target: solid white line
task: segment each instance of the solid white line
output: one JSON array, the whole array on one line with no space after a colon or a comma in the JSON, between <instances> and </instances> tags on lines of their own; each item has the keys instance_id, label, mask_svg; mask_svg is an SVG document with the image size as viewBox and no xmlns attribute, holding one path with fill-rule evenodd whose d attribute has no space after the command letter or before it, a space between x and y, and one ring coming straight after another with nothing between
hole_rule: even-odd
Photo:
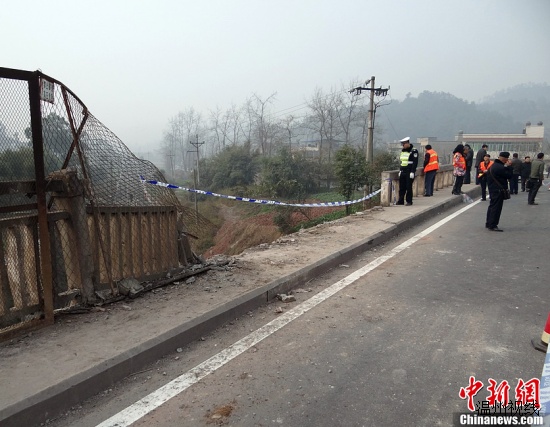
<instances>
[{"instance_id":1,"label":"solid white line","mask_svg":"<svg viewBox=\"0 0 550 427\"><path fill-rule=\"evenodd\" d=\"M386 254L377 258L304 302L251 333L202 363L180 376L98 425L97 427L127 427L144 416L223 366L233 359L274 333L292 321L321 303L376 268L383 263L408 248L419 240L474 206L479 200L448 216L397 246Z\"/></svg>"}]
</instances>

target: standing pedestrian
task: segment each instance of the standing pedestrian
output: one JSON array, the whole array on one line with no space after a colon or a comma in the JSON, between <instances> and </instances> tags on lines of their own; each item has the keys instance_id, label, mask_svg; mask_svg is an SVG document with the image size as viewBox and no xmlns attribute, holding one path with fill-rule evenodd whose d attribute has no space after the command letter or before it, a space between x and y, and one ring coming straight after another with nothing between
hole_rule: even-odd
<instances>
[{"instance_id":1,"label":"standing pedestrian","mask_svg":"<svg viewBox=\"0 0 550 427\"><path fill-rule=\"evenodd\" d=\"M513 153L511 163L513 175L510 181L510 193L518 195L518 189L519 179L521 172L522 163L518 156L518 153Z\"/></svg>"},{"instance_id":2,"label":"standing pedestrian","mask_svg":"<svg viewBox=\"0 0 550 427\"><path fill-rule=\"evenodd\" d=\"M437 153L430 144L425 146L426 151L424 161L425 189L424 196L429 197L433 196L434 184L435 179L439 166L438 157Z\"/></svg>"},{"instance_id":3,"label":"standing pedestrian","mask_svg":"<svg viewBox=\"0 0 550 427\"><path fill-rule=\"evenodd\" d=\"M478 175L479 177L479 167L480 163L484 161L484 157L487 153L488 144L483 144L481 148L476 154L475 162L476 174L476 185L479 185L479 180Z\"/></svg>"},{"instance_id":4,"label":"standing pedestrian","mask_svg":"<svg viewBox=\"0 0 550 427\"><path fill-rule=\"evenodd\" d=\"M465 144L467 145L464 145L464 152L463 154L465 158L466 165L466 169L463 183L466 184L470 184L471 182L471 171L473 163L473 151L469 144Z\"/></svg>"},{"instance_id":5,"label":"standing pedestrian","mask_svg":"<svg viewBox=\"0 0 550 427\"><path fill-rule=\"evenodd\" d=\"M544 176L544 167L545 167L543 159L544 157L544 153L539 153L536 158L532 163L530 177L530 187L528 197L528 205L538 205L538 203L535 203L535 198L538 191L542 183Z\"/></svg>"},{"instance_id":6,"label":"standing pedestrian","mask_svg":"<svg viewBox=\"0 0 550 427\"><path fill-rule=\"evenodd\" d=\"M490 154L485 154L483 163L481 162L478 169L479 171L478 177L480 184L482 192L482 196L481 201L486 201L487 175L488 170L494 162L490 160Z\"/></svg>"},{"instance_id":7,"label":"standing pedestrian","mask_svg":"<svg viewBox=\"0 0 550 427\"><path fill-rule=\"evenodd\" d=\"M466 172L466 162L464 156L464 146L460 143L453 152L453 168L454 166L453 175L455 176L455 180L452 192L453 195L461 195L462 193L461 189L463 184L465 172Z\"/></svg>"},{"instance_id":8,"label":"standing pedestrian","mask_svg":"<svg viewBox=\"0 0 550 427\"><path fill-rule=\"evenodd\" d=\"M520 173L521 179L521 192L525 192L526 188L526 184L528 183L530 175L531 169L531 160L530 156L526 156L523 163L522 162L521 175ZM528 185L526 189L529 189Z\"/></svg>"},{"instance_id":9,"label":"standing pedestrian","mask_svg":"<svg viewBox=\"0 0 550 427\"><path fill-rule=\"evenodd\" d=\"M418 152L410 142L410 137L407 137L400 140L403 148L400 157L399 184L399 198L396 205L403 205L405 200L407 206L412 205L413 191L412 185L415 177L415 173L418 163Z\"/></svg>"},{"instance_id":10,"label":"standing pedestrian","mask_svg":"<svg viewBox=\"0 0 550 427\"><path fill-rule=\"evenodd\" d=\"M510 152L501 152L498 157L493 163L486 174L490 198L490 203L488 207L486 218L486 228L491 231L497 231L502 232L503 230L498 227L504 200L504 193L508 188L508 181L512 175L510 156Z\"/></svg>"}]
</instances>

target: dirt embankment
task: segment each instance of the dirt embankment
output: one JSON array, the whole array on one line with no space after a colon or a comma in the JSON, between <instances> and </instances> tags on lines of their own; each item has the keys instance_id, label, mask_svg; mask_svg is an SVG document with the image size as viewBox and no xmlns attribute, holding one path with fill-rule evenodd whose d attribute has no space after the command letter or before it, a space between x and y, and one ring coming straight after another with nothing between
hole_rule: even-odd
<instances>
[{"instance_id":1,"label":"dirt embankment","mask_svg":"<svg viewBox=\"0 0 550 427\"><path fill-rule=\"evenodd\" d=\"M245 218L240 217L240 210L234 206L222 206L221 213L225 219L214 239L214 245L203 253L203 258L209 258L217 254L234 255L242 253L245 249L259 245L263 243L270 243L276 240L283 235L283 234L274 222L274 217L278 214L275 212L265 213ZM293 226L334 211L337 208L317 207L315 208L307 208L307 211L301 212L293 212L289 223Z\"/></svg>"}]
</instances>

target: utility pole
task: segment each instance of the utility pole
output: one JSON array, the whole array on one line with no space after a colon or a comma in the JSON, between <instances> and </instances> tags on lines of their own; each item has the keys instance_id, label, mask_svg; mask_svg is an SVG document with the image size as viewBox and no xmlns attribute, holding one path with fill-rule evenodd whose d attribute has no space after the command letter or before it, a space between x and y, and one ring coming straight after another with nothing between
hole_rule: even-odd
<instances>
[{"instance_id":1,"label":"utility pole","mask_svg":"<svg viewBox=\"0 0 550 427\"><path fill-rule=\"evenodd\" d=\"M370 82L370 101L368 113L368 121L369 119L368 126L367 140L366 155L366 159L369 164L373 164L374 155L373 154L373 141L374 119L374 94L375 76L372 76Z\"/></svg>"},{"instance_id":2,"label":"utility pole","mask_svg":"<svg viewBox=\"0 0 550 427\"><path fill-rule=\"evenodd\" d=\"M366 150L366 159L368 163L372 164L374 158L373 139L374 125L375 113L374 96L385 96L389 90L389 86L386 90L381 87L375 89L375 76L372 76L369 80L365 82L365 87L359 87L354 88L349 91L350 93L354 93L359 96L363 90L370 91L370 101L368 113L368 126ZM369 83L370 83L370 87L366 87Z\"/></svg>"},{"instance_id":3,"label":"utility pole","mask_svg":"<svg viewBox=\"0 0 550 427\"><path fill-rule=\"evenodd\" d=\"M197 179L197 184L200 183L199 174L199 147L204 144L204 141L199 143L198 139L198 134L196 134L196 142L190 141L190 144L194 146L196 150L195 150L191 152L196 152L196 161Z\"/></svg>"},{"instance_id":4,"label":"utility pole","mask_svg":"<svg viewBox=\"0 0 550 427\"><path fill-rule=\"evenodd\" d=\"M199 147L204 144L204 141L199 143L198 139L198 134L196 134L196 142L190 141L190 144L194 146L196 149L189 152L196 152L196 169L193 170L194 184L194 189L196 190L199 184ZM196 222L198 226L199 221L198 216L198 207L197 194L195 191L194 195L194 199L196 218Z\"/></svg>"}]
</instances>

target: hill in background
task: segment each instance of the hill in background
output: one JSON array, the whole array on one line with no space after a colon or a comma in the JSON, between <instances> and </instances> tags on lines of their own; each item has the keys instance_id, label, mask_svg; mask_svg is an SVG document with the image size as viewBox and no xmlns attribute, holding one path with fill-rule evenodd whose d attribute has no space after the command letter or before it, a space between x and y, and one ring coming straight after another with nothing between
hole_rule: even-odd
<instances>
[{"instance_id":1,"label":"hill in background","mask_svg":"<svg viewBox=\"0 0 550 427\"><path fill-rule=\"evenodd\" d=\"M537 123L541 121L546 125L550 127L550 86L546 84L531 84L520 85L500 91L486 98L478 104L461 99L449 93L424 91L417 97L408 96L402 101L393 101L388 105L381 106L377 111L376 123L384 132L382 138L388 141L397 140L405 136L409 136L414 140L419 137L436 137L440 140L454 140L459 131L467 133L521 133L526 122Z\"/></svg>"}]
</instances>

